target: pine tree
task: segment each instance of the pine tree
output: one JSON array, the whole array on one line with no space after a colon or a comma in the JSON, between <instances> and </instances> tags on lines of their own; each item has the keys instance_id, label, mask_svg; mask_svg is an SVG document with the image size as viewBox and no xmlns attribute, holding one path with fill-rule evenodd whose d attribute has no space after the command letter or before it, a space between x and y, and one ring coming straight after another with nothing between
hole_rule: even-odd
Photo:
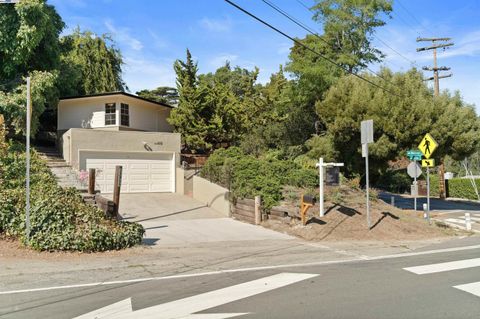
<instances>
[{"instance_id":1,"label":"pine tree","mask_svg":"<svg viewBox=\"0 0 480 319\"><path fill-rule=\"evenodd\" d=\"M169 123L173 125L176 132L181 133L184 146L187 150L194 151L204 151L209 150L213 145L207 141L209 126L209 119L212 115L210 110L206 107L204 91L199 87L197 74L198 70L197 63L193 61L190 51L187 49L186 61L176 60L174 64L174 68L177 80L176 81L179 98L179 102L178 107L172 110L169 119Z\"/></svg>"}]
</instances>

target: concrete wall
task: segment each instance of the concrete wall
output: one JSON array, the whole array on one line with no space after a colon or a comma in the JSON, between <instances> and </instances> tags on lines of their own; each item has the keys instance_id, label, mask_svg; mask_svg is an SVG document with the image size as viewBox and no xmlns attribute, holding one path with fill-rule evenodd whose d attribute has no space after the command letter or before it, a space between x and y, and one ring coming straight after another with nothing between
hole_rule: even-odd
<instances>
[{"instance_id":1,"label":"concrete wall","mask_svg":"<svg viewBox=\"0 0 480 319\"><path fill-rule=\"evenodd\" d=\"M230 210L229 191L222 187L198 176L193 176L193 198L205 204L218 212L223 213L226 217L230 216Z\"/></svg>"},{"instance_id":2,"label":"concrete wall","mask_svg":"<svg viewBox=\"0 0 480 319\"><path fill-rule=\"evenodd\" d=\"M179 194L184 195L185 190L184 189L184 180L185 172L182 168L178 167L176 167L176 177L175 179L176 183L175 188L175 192Z\"/></svg>"},{"instance_id":3,"label":"concrete wall","mask_svg":"<svg viewBox=\"0 0 480 319\"><path fill-rule=\"evenodd\" d=\"M60 100L58 107L58 114L57 131L63 131L72 128L86 128L108 130L134 130L156 132L173 132L173 127L166 121L170 114L170 108L124 95L112 95ZM105 126L105 103L116 103L116 124ZM121 103L129 104L129 126L120 126L120 113Z\"/></svg>"},{"instance_id":4,"label":"concrete wall","mask_svg":"<svg viewBox=\"0 0 480 319\"><path fill-rule=\"evenodd\" d=\"M154 152L173 152L175 155L175 166L178 167L180 163L180 146L181 148L180 134L176 133L149 132L129 131L109 131L86 129L79 129L75 128L66 132L61 138L63 155L64 159L73 167L77 169L85 167L85 163L80 163L80 153L83 151L109 151L132 152L141 152L145 153Z\"/></svg>"}]
</instances>

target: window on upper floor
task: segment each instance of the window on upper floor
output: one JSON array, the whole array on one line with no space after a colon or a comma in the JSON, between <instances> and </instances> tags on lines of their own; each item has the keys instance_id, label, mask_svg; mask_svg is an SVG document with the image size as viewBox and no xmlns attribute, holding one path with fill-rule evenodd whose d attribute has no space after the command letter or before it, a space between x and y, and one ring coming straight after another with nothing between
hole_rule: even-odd
<instances>
[{"instance_id":1,"label":"window on upper floor","mask_svg":"<svg viewBox=\"0 0 480 319\"><path fill-rule=\"evenodd\" d=\"M105 104L105 125L115 125L116 123L116 103L109 103Z\"/></svg>"},{"instance_id":2,"label":"window on upper floor","mask_svg":"<svg viewBox=\"0 0 480 319\"><path fill-rule=\"evenodd\" d=\"M121 103L121 125L124 126L129 126L129 105L124 103Z\"/></svg>"}]
</instances>

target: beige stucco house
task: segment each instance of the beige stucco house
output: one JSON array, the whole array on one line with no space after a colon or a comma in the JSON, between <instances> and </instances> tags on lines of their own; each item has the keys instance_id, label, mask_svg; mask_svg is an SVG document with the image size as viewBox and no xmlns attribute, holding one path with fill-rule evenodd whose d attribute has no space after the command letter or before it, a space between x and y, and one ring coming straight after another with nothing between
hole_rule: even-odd
<instances>
[{"instance_id":1,"label":"beige stucco house","mask_svg":"<svg viewBox=\"0 0 480 319\"><path fill-rule=\"evenodd\" d=\"M87 170L92 167L97 169L96 184L103 194L113 192L113 182L115 166L120 164L123 168L122 187L122 192L178 192L183 193L183 177L179 168L181 138L179 133L173 133L173 129L167 121L172 107L166 104L156 102L123 92L108 93L62 98L59 103L57 129L60 150L64 159L76 170Z\"/></svg>"}]
</instances>

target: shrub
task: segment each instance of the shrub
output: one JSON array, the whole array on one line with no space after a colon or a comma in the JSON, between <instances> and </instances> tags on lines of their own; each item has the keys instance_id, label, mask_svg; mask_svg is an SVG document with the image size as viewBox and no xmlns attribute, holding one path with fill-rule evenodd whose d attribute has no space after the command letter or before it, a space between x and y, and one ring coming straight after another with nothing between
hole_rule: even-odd
<instances>
[{"instance_id":1,"label":"shrub","mask_svg":"<svg viewBox=\"0 0 480 319\"><path fill-rule=\"evenodd\" d=\"M125 248L141 243L144 231L143 227L139 224L108 219L104 215L102 211L95 207L85 204L76 190L72 189L63 189L57 185L55 179L42 160L32 152L31 171L31 186L30 237L27 242L25 231L25 156L21 153L11 151L0 159L0 164L3 169L3 178L0 185L0 231L8 236L19 238L25 244L37 250L61 250L100 251Z\"/></svg>"},{"instance_id":2,"label":"shrub","mask_svg":"<svg viewBox=\"0 0 480 319\"><path fill-rule=\"evenodd\" d=\"M448 183L449 195L450 197L467 199L478 200L477 195L473 187L470 179L455 178L449 180ZM476 179L474 180L478 190L480 190L480 179Z\"/></svg>"},{"instance_id":3,"label":"shrub","mask_svg":"<svg viewBox=\"0 0 480 319\"><path fill-rule=\"evenodd\" d=\"M257 158L250 155L246 155L238 148L232 147L226 150L221 149L214 152L210 157L202 170L201 175L214 183L218 183L230 189L234 198L252 198L258 195L262 196L264 207L267 209L276 204L282 197L282 187L288 185L299 187L315 188L318 184L317 171L314 169L303 168L292 160L284 159L280 151L271 151L265 154L261 158Z\"/></svg>"}]
</instances>

